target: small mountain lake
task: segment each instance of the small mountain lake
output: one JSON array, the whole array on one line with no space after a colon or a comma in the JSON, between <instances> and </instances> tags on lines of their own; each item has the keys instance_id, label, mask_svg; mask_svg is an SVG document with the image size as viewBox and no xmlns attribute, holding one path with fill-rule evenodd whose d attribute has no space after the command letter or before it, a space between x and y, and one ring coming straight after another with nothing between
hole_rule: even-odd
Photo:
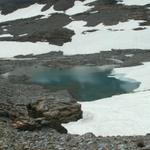
<instances>
[{"instance_id":1,"label":"small mountain lake","mask_svg":"<svg viewBox=\"0 0 150 150\"><path fill-rule=\"evenodd\" d=\"M19 68L17 69L11 73L9 74L20 75L29 75L31 78L31 82L33 83L42 85L52 89L53 90L63 89L67 89L71 95L79 101L91 101L103 98L109 97L114 95L126 93L133 92L133 90L139 87L140 83L134 80L129 80L125 81L114 78L116 77L111 76L112 67L108 66L97 67L91 66L83 66L75 67L64 69L50 69L46 67L40 66L31 66L33 67L29 67Z\"/></svg>"}]
</instances>

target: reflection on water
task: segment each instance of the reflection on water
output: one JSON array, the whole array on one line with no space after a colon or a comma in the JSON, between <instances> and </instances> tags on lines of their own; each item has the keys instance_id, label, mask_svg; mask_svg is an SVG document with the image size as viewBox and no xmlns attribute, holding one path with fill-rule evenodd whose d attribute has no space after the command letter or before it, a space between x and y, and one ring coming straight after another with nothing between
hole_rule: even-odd
<instances>
[{"instance_id":1,"label":"reflection on water","mask_svg":"<svg viewBox=\"0 0 150 150\"><path fill-rule=\"evenodd\" d=\"M33 83L45 85L52 89L66 89L71 93L73 97L77 98L80 101L90 101L107 97L114 95L119 94L130 92L139 87L140 83L136 81L133 80L129 81L122 81L115 78L111 76L110 75L112 69L113 68L109 66L99 67L86 67L80 66L82 67L75 67L67 69L61 69L63 70L57 69L49 69L45 67L32 67L24 69L20 69L15 72L17 73L21 73L26 74L24 73L30 74L31 78L31 80Z\"/></svg>"}]
</instances>

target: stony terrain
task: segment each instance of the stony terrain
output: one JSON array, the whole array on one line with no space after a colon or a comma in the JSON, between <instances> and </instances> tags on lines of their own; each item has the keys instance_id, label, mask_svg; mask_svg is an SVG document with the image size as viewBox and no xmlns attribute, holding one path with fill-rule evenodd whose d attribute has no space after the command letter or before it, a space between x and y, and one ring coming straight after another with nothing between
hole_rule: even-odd
<instances>
[{"instance_id":1,"label":"stony terrain","mask_svg":"<svg viewBox=\"0 0 150 150\"><path fill-rule=\"evenodd\" d=\"M30 83L30 76L21 74L19 75L11 75L7 77L8 73L20 67L37 66L45 66L49 68L57 68L61 69L76 66L92 66L113 65L113 67L124 67L142 65L142 62L150 61L150 50L136 49L113 49L109 51L102 51L98 53L78 55L64 55L62 51L57 52L53 51L49 53L37 55L30 54L28 55L18 55L11 59L3 58L0 59L0 150L150 150L150 135L148 134L144 136L134 136L100 137L102 136L97 137L91 133L89 133L82 135L70 135L62 125L62 123L67 123L71 121L76 121L82 118L82 108L77 99L73 98L66 89L59 91L52 91L51 89ZM73 14L67 14L66 11L73 6L76 0L0 0L0 11L2 15L8 15L19 9L31 6L34 4L43 4L42 12L47 11L52 6L54 6L54 10L57 11L46 17L39 15L27 18L7 21L0 21L0 35L6 34L10 34L13 36L0 37L0 41L38 42L47 42L56 45L61 46L68 42L72 41L72 37L75 35L75 31L66 27L66 26L73 21L87 21L86 27L94 27L101 23L107 26L112 25L116 25L120 22L126 22L129 20L143 20L143 21L138 28L133 28L134 31L145 30L150 24L150 13L149 4L141 6L134 5L130 6L122 4L118 4L116 0L99 0L86 4L87 6L91 6L90 10L81 13ZM86 34L91 32L95 32L99 29L85 30L82 34ZM106 29L115 32L119 30ZM82 2L86 0L78 0Z\"/></svg>"},{"instance_id":2,"label":"stony terrain","mask_svg":"<svg viewBox=\"0 0 150 150\"><path fill-rule=\"evenodd\" d=\"M34 42L42 41L48 42L51 44L62 46L63 44L72 40L72 36L74 35L74 31L69 29L64 26L68 25L71 21L85 21L87 22L86 26L93 27L101 23L105 25L115 25L121 22L125 22L129 20L143 20L139 28L135 28L134 30L143 30L145 29L144 25L150 25L150 20L149 16L150 12L147 5L143 6L128 6L121 4L117 4L117 0L105 0L95 1L86 5L91 6L91 9L88 11L71 15L65 13L65 11L72 7L74 4L75 0L69 0L71 1L63 0L35 0L29 1L31 0L25 0L21 1L17 0L10 1L10 0L5 1L1 0L0 3L0 9L2 12L2 14L8 14L13 12L18 9L26 7L36 3L41 4L46 4L42 10L43 12L49 9L53 4L55 10L59 12L53 13L47 18L41 18L44 16L40 15L24 19L19 19L11 21L1 22L0 25L0 35L5 34L10 34L14 36L10 37L0 37L0 41L21 41L21 42L25 41ZM94 32L97 30L90 30L89 32ZM60 11L64 11L63 13ZM85 0L80 0L83 1Z\"/></svg>"},{"instance_id":3,"label":"stony terrain","mask_svg":"<svg viewBox=\"0 0 150 150\"><path fill-rule=\"evenodd\" d=\"M81 136L77 135L66 134L67 130L60 124L65 122L75 121L82 118L82 109L75 99L71 97L67 91L59 91L53 92L49 89L37 85L29 84L25 84L29 77L23 76L11 76L7 79L2 76L0 78L0 125L0 148L3 150L21 150L25 149L34 150L40 149L41 150L78 150L76 149L85 150L128 150L126 149L135 150L149 150L150 138L149 134L145 136L125 137L97 137L91 133L86 134ZM15 60L0 59L0 66L1 74L3 74L13 70L18 67L29 66L37 64L38 65L43 65L52 68L59 68L70 67L78 65L98 65L113 64L117 67L130 66L138 65L145 61L149 61L150 51L132 50L127 50L121 51L117 50L113 50L108 52L102 52L98 54L81 55L69 56L64 56L62 52L52 52L48 54L36 55L20 56L16 56ZM131 61L131 56L134 57L133 61ZM30 60L26 58L33 58Z\"/></svg>"},{"instance_id":4,"label":"stony terrain","mask_svg":"<svg viewBox=\"0 0 150 150\"><path fill-rule=\"evenodd\" d=\"M3 74L13 70L16 68L26 66L41 65L46 66L50 68L63 68L77 66L84 66L84 65L88 66L92 66L111 65L115 65L118 67L124 67L140 65L142 64L142 62L150 61L150 50L131 49L121 50L117 49L113 49L110 51L101 51L100 53L77 55L73 55L67 56L69 55L64 55L62 51L56 52L52 52L44 54L36 55L31 54L27 55L21 55L15 56L15 58L11 60L9 59L1 59L0 62L0 73Z\"/></svg>"}]
</instances>

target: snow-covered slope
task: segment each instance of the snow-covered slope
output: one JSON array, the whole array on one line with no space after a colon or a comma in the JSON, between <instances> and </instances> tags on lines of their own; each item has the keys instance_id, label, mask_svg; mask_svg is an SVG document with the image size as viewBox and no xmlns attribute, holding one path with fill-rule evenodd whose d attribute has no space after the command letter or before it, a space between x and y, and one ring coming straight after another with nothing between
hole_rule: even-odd
<instances>
[{"instance_id":1,"label":"snow-covered slope","mask_svg":"<svg viewBox=\"0 0 150 150\"><path fill-rule=\"evenodd\" d=\"M64 8L65 1L53 3L49 8L46 3L35 3L30 5L26 7L20 8L12 12L5 15L0 13L0 50L0 57L11 57L15 55L21 54L25 54L34 53L34 54L45 53L49 51L55 51L62 50L66 55L79 54L92 53L114 49L129 49L133 48L146 49L150 49L150 44L149 40L150 28L147 24L140 26L141 23L145 23L147 21L143 15L143 11L147 12L144 7L141 6L135 7L138 11L134 14L132 9L136 10L129 6L126 8L121 5L118 6L114 1L87 0L83 1L74 1L74 5L72 7L72 2L64 12L60 8L60 3ZM141 2L137 1L137 0L130 4L146 4L149 2L147 0ZM62 17L62 14L64 14L64 23L61 25L59 25L59 21ZM128 4L130 1L124 0L123 3ZM108 10L113 12L107 15ZM108 20L109 24L105 25ZM122 15L121 11L125 11ZM112 15L112 21L110 16ZM72 35L74 31L75 35ZM118 17L118 12L120 14ZM124 15L127 13L129 15ZM126 17L132 15L128 18ZM56 24L53 22L58 22ZM59 9L57 8L59 5ZM40 15L40 17L36 17ZM54 36L58 35L58 37ZM5 36L10 35L12 36Z\"/></svg>"}]
</instances>

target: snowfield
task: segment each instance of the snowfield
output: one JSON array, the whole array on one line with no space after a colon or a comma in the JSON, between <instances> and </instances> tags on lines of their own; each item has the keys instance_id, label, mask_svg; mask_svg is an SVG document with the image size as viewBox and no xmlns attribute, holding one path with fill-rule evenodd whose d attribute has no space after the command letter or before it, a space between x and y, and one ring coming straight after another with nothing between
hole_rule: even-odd
<instances>
[{"instance_id":1,"label":"snowfield","mask_svg":"<svg viewBox=\"0 0 150 150\"><path fill-rule=\"evenodd\" d=\"M131 67L119 68L115 68L112 74L112 76L113 76L118 79L122 80L126 80L128 77L129 81L131 79L136 79L134 80L139 81L141 82L141 86L140 84L139 88L135 89L136 92L150 90L150 76L149 78L150 72L150 63L148 62L142 64L145 64L143 65Z\"/></svg>"},{"instance_id":2,"label":"snowfield","mask_svg":"<svg viewBox=\"0 0 150 150\"><path fill-rule=\"evenodd\" d=\"M49 45L49 43L47 42L38 42L34 43L30 42L15 42L5 41L1 41L0 44L0 58L3 58L7 57L5 58L12 57L18 55L36 54L47 53L51 51L57 50L59 49L58 47L53 45Z\"/></svg>"},{"instance_id":3,"label":"snowfield","mask_svg":"<svg viewBox=\"0 0 150 150\"><path fill-rule=\"evenodd\" d=\"M42 11L42 8L44 8L45 4L38 4L36 3L30 6L25 8L19 9L11 13L6 15L2 15L0 11L0 22L12 21L13 20L29 18L40 15L43 15L42 19L43 18L48 18L51 14L56 13L65 13L69 15L72 15L80 13L87 11L93 7L87 5L87 4L97 0L85 0L84 2L78 1L75 2L73 7L69 9L65 12L61 11L56 11L53 7L55 6L51 6L48 10L44 11Z\"/></svg>"},{"instance_id":4,"label":"snowfield","mask_svg":"<svg viewBox=\"0 0 150 150\"><path fill-rule=\"evenodd\" d=\"M75 35L72 37L72 41L64 44L65 45L61 46L52 45L47 42L38 42L34 43L30 42L13 42L1 41L0 44L0 57L12 57L16 55L23 54L28 54L32 53L37 54L44 53L52 51L58 51L60 50L64 52L64 54L68 55L79 54L85 54L96 53L102 51L107 51L112 49L130 49L134 48L143 49L150 49L149 34L150 36L150 28L149 26L145 26L146 29L137 31L133 30L134 28L138 28L141 21L130 20L127 22L120 22L119 24L111 26L106 26L102 24L100 24L94 27L86 27L86 22L84 21L74 21L67 25L66 28L72 29L75 31ZM87 32L87 30L98 30L94 32ZM89 43L91 44L86 44Z\"/></svg>"},{"instance_id":5,"label":"snowfield","mask_svg":"<svg viewBox=\"0 0 150 150\"><path fill-rule=\"evenodd\" d=\"M62 124L68 129L69 133L78 134L83 134L87 132L92 132L97 135L107 136L124 135L145 135L145 134L150 132L150 118L149 120L150 114L150 80L149 76L150 72L150 63L144 63L144 65L133 67L121 68L115 69L114 74L115 77L121 79L125 80L124 79L123 77L128 77L130 81L131 78L141 82L141 86L133 93L119 95L110 97L110 98L101 99L93 102L81 102L83 113L83 119L80 120L76 122L72 122L67 124Z\"/></svg>"},{"instance_id":6,"label":"snowfield","mask_svg":"<svg viewBox=\"0 0 150 150\"><path fill-rule=\"evenodd\" d=\"M65 13L69 15L74 15L80 13L82 13L91 9L92 7L93 9L93 7L86 5L89 3L91 3L97 0L86 0L82 2L80 1L75 1L74 6L66 11Z\"/></svg>"},{"instance_id":7,"label":"snowfield","mask_svg":"<svg viewBox=\"0 0 150 150\"><path fill-rule=\"evenodd\" d=\"M5 15L2 15L0 12L0 22L12 21L13 20L22 19L29 18L40 15L43 15L45 19L46 18L49 17L51 14L56 13L63 13L60 11L55 11L53 7L53 6L49 9L45 11L42 12L42 10L41 12L42 8L46 5L44 4L45 5L41 4L36 4L38 3L34 4L30 6L25 8L19 9L9 14Z\"/></svg>"},{"instance_id":8,"label":"snowfield","mask_svg":"<svg viewBox=\"0 0 150 150\"><path fill-rule=\"evenodd\" d=\"M148 29L138 31L132 30L139 27L139 23L144 21L140 21L130 20L128 22L120 23L116 25L112 26L106 26L102 24L100 24L94 27L86 27L86 22L84 21L74 21L72 22L68 25L66 27L75 31L75 34L72 39L72 42L64 44L64 46L60 49L62 50L67 54L81 54L94 53L102 51L105 51L113 49L131 49L129 48L149 49L150 47L149 39L150 31L150 27L145 27ZM82 33L88 30L98 30L94 32L88 32L85 34ZM86 44L89 43L91 44Z\"/></svg>"}]
</instances>

